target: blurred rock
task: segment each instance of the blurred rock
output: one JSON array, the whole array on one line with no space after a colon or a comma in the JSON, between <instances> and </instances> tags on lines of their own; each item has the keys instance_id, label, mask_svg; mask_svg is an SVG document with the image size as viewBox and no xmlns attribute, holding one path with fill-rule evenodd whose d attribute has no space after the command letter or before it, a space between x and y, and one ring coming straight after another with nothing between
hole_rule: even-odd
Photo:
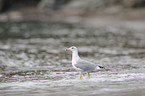
<instances>
[{"instance_id":1,"label":"blurred rock","mask_svg":"<svg viewBox=\"0 0 145 96\"><path fill-rule=\"evenodd\" d=\"M107 5L105 0L82 0L84 1L80 0L74 0L72 1L64 7L63 8L67 10L67 9L70 10L70 9L73 10L88 10L91 9L89 10L94 9L101 7L103 7Z\"/></svg>"},{"instance_id":2,"label":"blurred rock","mask_svg":"<svg viewBox=\"0 0 145 96\"><path fill-rule=\"evenodd\" d=\"M27 8L34 7L42 0L0 0L0 12L6 12L10 10L18 10L16 9Z\"/></svg>"},{"instance_id":3,"label":"blurred rock","mask_svg":"<svg viewBox=\"0 0 145 96\"><path fill-rule=\"evenodd\" d=\"M132 8L141 7L145 7L145 0L122 0L122 4L126 7Z\"/></svg>"},{"instance_id":4,"label":"blurred rock","mask_svg":"<svg viewBox=\"0 0 145 96\"><path fill-rule=\"evenodd\" d=\"M8 15L9 20L18 21L22 20L23 18L21 13L16 11L11 11L13 12L9 12Z\"/></svg>"},{"instance_id":5,"label":"blurred rock","mask_svg":"<svg viewBox=\"0 0 145 96\"><path fill-rule=\"evenodd\" d=\"M66 5L63 6L61 10L62 10L68 13L69 14L84 14L85 12L94 11L98 9L99 8L108 6L108 4L107 4L106 0L72 0L71 2Z\"/></svg>"},{"instance_id":6,"label":"blurred rock","mask_svg":"<svg viewBox=\"0 0 145 96\"><path fill-rule=\"evenodd\" d=\"M54 0L41 0L39 4L38 3L38 8L41 9L50 8L48 9L52 8L52 6L54 2Z\"/></svg>"},{"instance_id":7,"label":"blurred rock","mask_svg":"<svg viewBox=\"0 0 145 96\"><path fill-rule=\"evenodd\" d=\"M0 12L1 12L3 4L2 5L2 0L0 0Z\"/></svg>"},{"instance_id":8,"label":"blurred rock","mask_svg":"<svg viewBox=\"0 0 145 96\"><path fill-rule=\"evenodd\" d=\"M68 3L68 2L72 0L41 0L41 1L38 6L39 9L47 9L45 8L50 9L59 9L64 5Z\"/></svg>"}]
</instances>

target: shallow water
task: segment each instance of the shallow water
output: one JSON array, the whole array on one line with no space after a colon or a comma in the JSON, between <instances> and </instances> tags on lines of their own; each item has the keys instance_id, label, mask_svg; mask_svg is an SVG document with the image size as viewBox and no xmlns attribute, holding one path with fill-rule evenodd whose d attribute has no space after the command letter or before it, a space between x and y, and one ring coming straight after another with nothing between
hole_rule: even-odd
<instances>
[{"instance_id":1,"label":"shallow water","mask_svg":"<svg viewBox=\"0 0 145 96\"><path fill-rule=\"evenodd\" d=\"M140 30L137 27L134 31L129 25L121 26L112 26L92 27L85 26L77 24L58 23L30 22L8 22L10 23L1 22L0 34L0 95L3 96L43 96L58 96L62 95L73 96L97 96L95 95L104 96L144 96L145 80L145 30ZM97 65L101 65L105 67L105 70L96 71L91 73L91 79L88 79L85 75L81 81L79 78L79 73L74 70L71 65L71 52L65 52L65 48L72 46L73 45L78 46L79 53L82 58L93 62Z\"/></svg>"}]
</instances>

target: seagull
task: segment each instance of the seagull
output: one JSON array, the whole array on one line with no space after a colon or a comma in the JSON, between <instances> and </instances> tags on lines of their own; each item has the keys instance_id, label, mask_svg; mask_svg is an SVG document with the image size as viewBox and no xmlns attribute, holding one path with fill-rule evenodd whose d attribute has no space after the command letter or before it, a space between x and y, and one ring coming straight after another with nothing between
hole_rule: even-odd
<instances>
[{"instance_id":1,"label":"seagull","mask_svg":"<svg viewBox=\"0 0 145 96\"><path fill-rule=\"evenodd\" d=\"M73 46L64 50L67 51L69 50L72 51L72 64L73 68L79 71L80 71L80 80L82 78L83 74L83 72L87 72L88 73L88 77L90 80L90 73L88 72L93 71L101 69L104 69L104 67L100 66L98 66L94 64L91 62L81 59L78 54L78 50L77 47Z\"/></svg>"}]
</instances>

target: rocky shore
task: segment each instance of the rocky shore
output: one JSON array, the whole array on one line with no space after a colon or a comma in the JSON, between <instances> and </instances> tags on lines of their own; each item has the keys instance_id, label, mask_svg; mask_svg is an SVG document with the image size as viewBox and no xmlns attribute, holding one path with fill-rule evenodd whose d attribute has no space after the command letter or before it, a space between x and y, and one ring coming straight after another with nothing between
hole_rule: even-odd
<instances>
[{"instance_id":1,"label":"rocky shore","mask_svg":"<svg viewBox=\"0 0 145 96\"><path fill-rule=\"evenodd\" d=\"M141 20L145 18L145 0L28 0L30 1L22 0L0 0L0 21L7 21L11 20L15 21L28 20L50 21L63 22L68 22L75 23L80 22L85 19L95 17L95 18L100 17L109 17L113 19L115 18L120 19L130 19L134 20L137 19Z\"/></svg>"}]
</instances>

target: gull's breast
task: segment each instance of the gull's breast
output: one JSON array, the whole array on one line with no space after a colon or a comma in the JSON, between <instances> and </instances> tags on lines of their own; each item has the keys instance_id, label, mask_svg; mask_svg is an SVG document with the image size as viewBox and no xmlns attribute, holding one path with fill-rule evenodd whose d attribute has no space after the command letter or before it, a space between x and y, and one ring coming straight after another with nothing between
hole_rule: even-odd
<instances>
[{"instance_id":1,"label":"gull's breast","mask_svg":"<svg viewBox=\"0 0 145 96\"><path fill-rule=\"evenodd\" d=\"M76 63L72 63L73 68L79 71L82 71L82 69L76 67L75 64Z\"/></svg>"}]
</instances>

